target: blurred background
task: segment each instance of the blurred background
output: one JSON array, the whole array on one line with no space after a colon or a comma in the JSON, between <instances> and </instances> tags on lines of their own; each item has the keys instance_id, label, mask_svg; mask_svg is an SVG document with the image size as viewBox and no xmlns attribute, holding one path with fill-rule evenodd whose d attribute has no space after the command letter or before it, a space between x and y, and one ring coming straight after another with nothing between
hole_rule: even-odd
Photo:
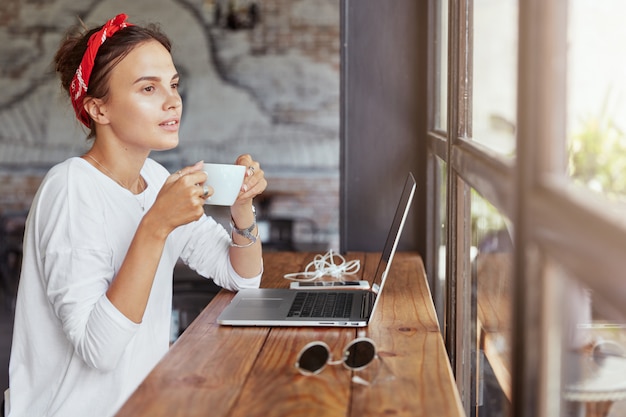
<instances>
[{"instance_id":1,"label":"blurred background","mask_svg":"<svg viewBox=\"0 0 626 417\"><path fill-rule=\"evenodd\" d=\"M158 23L173 42L173 57L181 78L180 89L184 104L179 148L150 155L172 172L202 159L206 162L233 163L239 154L249 153L260 162L268 180L268 190L256 201L260 230L267 250L325 250L339 246L339 132L340 2L332 0L139 0L131 2L119 0L3 0L0 4L0 202L0 289L2 297L0 328L0 390L8 386L7 368L10 345L13 310L21 260L21 244L25 219L33 197L45 173L54 165L70 157L80 155L88 149L87 133L75 118L66 92L62 90L51 63L57 48L67 29L81 21L89 28L100 25L118 13L128 13L130 22L137 24ZM173 341L219 289L180 265L175 272ZM223 222L227 222L228 210L207 207L207 212Z\"/></svg>"}]
</instances>

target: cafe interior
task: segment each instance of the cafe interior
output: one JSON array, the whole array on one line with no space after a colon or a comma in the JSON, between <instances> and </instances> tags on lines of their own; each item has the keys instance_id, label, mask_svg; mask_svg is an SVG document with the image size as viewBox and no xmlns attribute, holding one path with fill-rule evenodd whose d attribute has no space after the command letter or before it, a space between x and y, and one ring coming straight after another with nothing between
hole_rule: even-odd
<instances>
[{"instance_id":1,"label":"cafe interior","mask_svg":"<svg viewBox=\"0 0 626 417\"><path fill-rule=\"evenodd\" d=\"M120 409L117 416L356 416L605 417L626 416L626 286L621 275L626 269L625 182L626 140L626 59L620 54L626 35L620 17L626 9L620 0L606 0L599 4L586 0L166 0L42 1L9 0L0 6L0 298L0 390L7 390L13 315L21 265L22 236L30 204L45 173L55 164L84 152L89 145L49 66L64 30L79 18L89 26L124 11L137 23L158 22L173 41L173 59L181 75L181 94L185 108L178 149L150 155L172 172L198 161L232 163L240 153L251 153L262 165L269 187L254 201L264 252L263 287L290 287L285 277L314 265L316 257L335 254L333 265L357 261L357 272L315 277L322 282L364 280L372 284L379 265L389 263L370 323L363 327L224 326L217 318L234 296L179 262L173 274L171 350ZM389 232L408 173L417 181L412 203L392 258L385 258ZM330 355L313 375L302 372L303 353L314 344ZM352 366L345 356L358 341L375 349L364 366ZM228 207L206 206L206 213L228 226Z\"/></svg>"}]
</instances>

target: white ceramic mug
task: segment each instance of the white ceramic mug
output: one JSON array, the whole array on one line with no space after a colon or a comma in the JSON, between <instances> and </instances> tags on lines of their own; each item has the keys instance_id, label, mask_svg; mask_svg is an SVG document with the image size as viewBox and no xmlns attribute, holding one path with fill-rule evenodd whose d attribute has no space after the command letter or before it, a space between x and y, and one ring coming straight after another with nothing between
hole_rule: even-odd
<instances>
[{"instance_id":1,"label":"white ceramic mug","mask_svg":"<svg viewBox=\"0 0 626 417\"><path fill-rule=\"evenodd\" d=\"M205 163L203 169L207 175L207 181L203 185L208 185L213 188L214 192L211 196L206 199L205 204L231 206L235 201L240 191L243 184L244 176L246 171L246 167L242 165L227 164Z\"/></svg>"}]
</instances>

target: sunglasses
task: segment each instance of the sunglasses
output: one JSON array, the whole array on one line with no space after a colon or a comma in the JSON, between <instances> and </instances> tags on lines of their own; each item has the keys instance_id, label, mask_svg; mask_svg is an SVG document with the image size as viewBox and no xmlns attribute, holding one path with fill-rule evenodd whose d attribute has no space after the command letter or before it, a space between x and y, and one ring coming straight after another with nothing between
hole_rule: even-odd
<instances>
[{"instance_id":1,"label":"sunglasses","mask_svg":"<svg viewBox=\"0 0 626 417\"><path fill-rule=\"evenodd\" d=\"M342 364L346 368L355 371L363 369L369 365L377 356L376 347L374 343L371 339L364 337L359 337L350 342L344 349L342 359L334 361L331 358L330 348L326 343L319 341L309 342L300 352L295 366L302 375L314 375L319 373L328 365L333 365Z\"/></svg>"}]
</instances>

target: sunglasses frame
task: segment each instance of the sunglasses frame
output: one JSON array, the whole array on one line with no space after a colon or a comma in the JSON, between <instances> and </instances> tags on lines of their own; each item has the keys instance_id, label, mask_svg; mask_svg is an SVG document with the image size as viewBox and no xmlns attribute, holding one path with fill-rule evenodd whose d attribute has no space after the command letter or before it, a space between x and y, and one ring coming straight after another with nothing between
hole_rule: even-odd
<instances>
[{"instance_id":1,"label":"sunglasses frame","mask_svg":"<svg viewBox=\"0 0 626 417\"><path fill-rule=\"evenodd\" d=\"M330 347L324 341L314 341L310 342L302 348L298 354L295 366L302 375L316 375L320 373L329 365L333 365L342 364L347 370L358 371L363 369L370 365L378 356L377 348L376 345L372 339L365 337L357 337L346 345L343 350L342 358L337 360L332 361L332 355ZM369 361L364 365L357 367L352 367L346 364L350 355L349 351L356 343L366 342L370 344L373 348L374 353ZM300 366L302 356L306 351L315 346L320 346L325 348L327 356L327 359L324 364L314 371L309 371Z\"/></svg>"}]
</instances>

